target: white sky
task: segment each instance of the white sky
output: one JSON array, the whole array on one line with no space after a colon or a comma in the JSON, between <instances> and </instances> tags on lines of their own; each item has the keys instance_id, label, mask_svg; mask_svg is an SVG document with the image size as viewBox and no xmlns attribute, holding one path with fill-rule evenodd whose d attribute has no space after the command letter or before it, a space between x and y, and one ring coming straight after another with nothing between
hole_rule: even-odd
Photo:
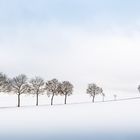
<instances>
[{"instance_id":1,"label":"white sky","mask_svg":"<svg viewBox=\"0 0 140 140\"><path fill-rule=\"evenodd\" d=\"M80 93L84 93L88 83L94 82L111 92L116 90L133 92L137 92L137 86L140 82L140 68L139 64L140 56L139 54L140 50L140 19L139 15L140 11L137 6L139 2L135 0L134 2L126 1L122 3L119 1L113 3L109 0L103 5L96 1L72 1L68 3L61 0L59 2L53 1L46 1L42 0L39 2L35 0L33 4L26 1L21 3L15 0L12 3L9 1L0 0L0 65L1 71L12 77L21 73L25 73L30 77L37 76L41 76L45 78L45 80L49 80L53 78L57 78L60 80L70 80L75 86L75 92ZM129 12L131 8L133 12Z\"/></svg>"}]
</instances>

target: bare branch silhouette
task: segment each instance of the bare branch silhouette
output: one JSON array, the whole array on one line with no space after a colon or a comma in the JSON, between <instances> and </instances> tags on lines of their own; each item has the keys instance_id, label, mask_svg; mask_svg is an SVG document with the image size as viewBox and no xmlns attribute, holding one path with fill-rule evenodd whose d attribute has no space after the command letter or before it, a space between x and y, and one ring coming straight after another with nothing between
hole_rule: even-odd
<instances>
[{"instance_id":1,"label":"bare branch silhouette","mask_svg":"<svg viewBox=\"0 0 140 140\"><path fill-rule=\"evenodd\" d=\"M45 90L44 85L45 83L43 79L39 77L36 77L32 79L29 81L29 87L28 92L31 94L36 95L36 106L38 106L38 99L40 94L44 93Z\"/></svg>"},{"instance_id":2,"label":"bare branch silhouette","mask_svg":"<svg viewBox=\"0 0 140 140\"><path fill-rule=\"evenodd\" d=\"M12 92L18 95L18 107L20 107L20 95L28 92L29 86L27 82L27 78L26 75L22 74L18 76L13 78L13 80L12 78L10 84L11 82L11 91L9 92Z\"/></svg>"},{"instance_id":3,"label":"bare branch silhouette","mask_svg":"<svg viewBox=\"0 0 140 140\"><path fill-rule=\"evenodd\" d=\"M64 105L65 104L67 103L67 96L68 96L72 95L73 91L73 86L69 81L65 81L59 84L59 86L58 91L60 95L64 95L65 97Z\"/></svg>"},{"instance_id":4,"label":"bare branch silhouette","mask_svg":"<svg viewBox=\"0 0 140 140\"><path fill-rule=\"evenodd\" d=\"M93 83L94 84L89 84L87 90L87 94L89 94L92 98L92 102L94 102L95 96L103 93L103 89L99 87L95 84Z\"/></svg>"},{"instance_id":5,"label":"bare branch silhouette","mask_svg":"<svg viewBox=\"0 0 140 140\"><path fill-rule=\"evenodd\" d=\"M51 80L46 83L46 87L45 87L47 91L48 96L52 95L51 100L51 105L53 105L53 100L55 95L58 95L58 91L59 83L57 79L53 79Z\"/></svg>"}]
</instances>

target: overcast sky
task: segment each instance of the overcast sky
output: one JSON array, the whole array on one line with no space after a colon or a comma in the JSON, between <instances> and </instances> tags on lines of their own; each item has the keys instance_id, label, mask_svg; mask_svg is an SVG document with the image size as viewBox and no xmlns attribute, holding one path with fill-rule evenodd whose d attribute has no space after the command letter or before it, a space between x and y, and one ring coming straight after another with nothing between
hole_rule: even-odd
<instances>
[{"instance_id":1,"label":"overcast sky","mask_svg":"<svg viewBox=\"0 0 140 140\"><path fill-rule=\"evenodd\" d=\"M117 91L136 92L137 85L140 83L140 0L0 0L0 70L12 77L21 73L26 73L29 77L38 76L45 77L45 80L49 80L53 78L58 78L60 81L65 80L71 81L75 86L75 92L80 93L84 93L88 83L96 83L111 92Z\"/></svg>"}]
</instances>

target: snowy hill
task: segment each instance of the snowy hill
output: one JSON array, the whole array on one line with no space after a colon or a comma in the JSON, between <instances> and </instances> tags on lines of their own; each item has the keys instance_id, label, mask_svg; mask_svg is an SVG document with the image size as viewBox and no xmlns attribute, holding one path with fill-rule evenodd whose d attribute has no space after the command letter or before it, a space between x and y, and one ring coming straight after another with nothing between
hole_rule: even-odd
<instances>
[{"instance_id":1,"label":"snowy hill","mask_svg":"<svg viewBox=\"0 0 140 140\"><path fill-rule=\"evenodd\" d=\"M37 140L95 140L136 140L140 140L140 132L139 134L140 126L140 114L139 109L140 103L140 99L136 99L132 100L121 101L107 102L98 103L72 104L64 105L44 106L42 105L38 107L33 107L33 106L17 108L13 107L9 108L0 108L0 140L21 140L25 139L28 140L32 139Z\"/></svg>"}]
</instances>

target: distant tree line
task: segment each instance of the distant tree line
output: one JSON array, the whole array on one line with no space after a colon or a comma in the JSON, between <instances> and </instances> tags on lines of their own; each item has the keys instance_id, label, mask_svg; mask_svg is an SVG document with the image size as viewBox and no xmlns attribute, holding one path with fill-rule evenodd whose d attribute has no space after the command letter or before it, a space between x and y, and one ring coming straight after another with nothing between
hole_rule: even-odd
<instances>
[{"instance_id":1,"label":"distant tree line","mask_svg":"<svg viewBox=\"0 0 140 140\"><path fill-rule=\"evenodd\" d=\"M11 78L7 77L5 74L1 73L0 74L0 92L12 94L16 94L17 96L17 106L20 107L20 103L21 95L24 94L31 95L35 95L36 97L36 106L40 105L39 104L39 95L47 94L50 98L51 96L51 105L53 105L53 101L55 96L59 95L64 96L64 104L67 104L67 97L73 94L73 91L74 87L69 81L65 81L61 82L56 79L53 79L46 82L43 78L39 77L35 77L31 79L28 80L27 76L25 74L21 74L15 77ZM92 98L92 102L94 102L95 98L95 96L100 94L101 95L103 96L103 102L104 100L105 94L103 93L103 89L97 86L96 84L92 83L93 84L89 84L87 88L87 92L86 93L90 95Z\"/></svg>"}]
</instances>

